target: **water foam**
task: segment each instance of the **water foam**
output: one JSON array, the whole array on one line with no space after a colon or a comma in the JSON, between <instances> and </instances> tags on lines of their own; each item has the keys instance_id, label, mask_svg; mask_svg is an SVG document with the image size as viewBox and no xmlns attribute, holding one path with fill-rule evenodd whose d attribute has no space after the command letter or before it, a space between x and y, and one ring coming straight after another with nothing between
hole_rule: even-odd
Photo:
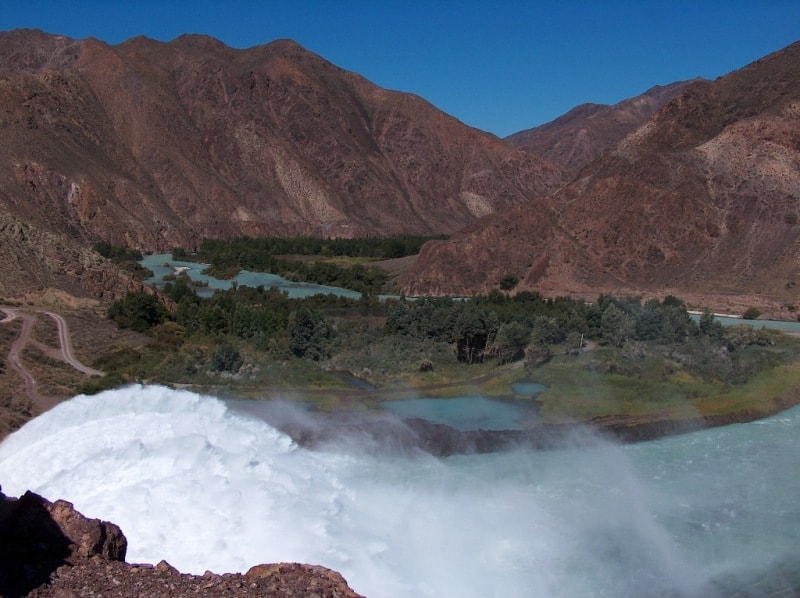
<instances>
[{"instance_id":1,"label":"water foam","mask_svg":"<svg viewBox=\"0 0 800 598\"><path fill-rule=\"evenodd\" d=\"M711 578L741 567L739 551L732 555L713 543L728 544L726 533L743 538L736 518L722 514L706 472L713 462L695 471L678 448L665 444L627 448L609 446L544 453L526 452L452 457L447 459L374 456L353 451L308 451L262 420L238 414L215 398L159 387L134 386L90 397L78 396L34 420L0 444L0 482L6 495L18 495L30 488L50 499L65 498L87 515L118 522L129 539L129 562L157 562L164 558L184 572L242 571L260 562L294 561L325 565L341 572L355 590L371 597L418 596L568 596L709 595ZM697 503L686 485L697 482L709 487ZM708 443L701 437L683 437L700 444L708 454ZM744 488L729 481L728 491Z\"/></svg>"}]
</instances>

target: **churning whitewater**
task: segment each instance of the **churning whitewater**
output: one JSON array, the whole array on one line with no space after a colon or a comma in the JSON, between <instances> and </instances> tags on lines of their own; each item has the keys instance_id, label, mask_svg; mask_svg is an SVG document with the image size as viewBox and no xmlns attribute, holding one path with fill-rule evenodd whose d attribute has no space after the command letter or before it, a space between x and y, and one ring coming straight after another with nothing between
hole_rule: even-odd
<instances>
[{"instance_id":1,"label":"churning whitewater","mask_svg":"<svg viewBox=\"0 0 800 598\"><path fill-rule=\"evenodd\" d=\"M134 386L91 396L78 396L28 423L0 445L0 486L11 497L30 489L52 500L64 497L85 515L117 522L129 540L128 562L155 562L165 559L185 573L243 571L257 563L293 561L324 565L341 572L356 591L374 598L408 596L665 596L756 595L796 585L800 561L800 475L799 409L767 420L624 447L605 445L547 452L522 451L445 458L374 455L348 444L348 449L307 450L262 420L239 413L213 397L152 386Z\"/></svg>"}]
</instances>

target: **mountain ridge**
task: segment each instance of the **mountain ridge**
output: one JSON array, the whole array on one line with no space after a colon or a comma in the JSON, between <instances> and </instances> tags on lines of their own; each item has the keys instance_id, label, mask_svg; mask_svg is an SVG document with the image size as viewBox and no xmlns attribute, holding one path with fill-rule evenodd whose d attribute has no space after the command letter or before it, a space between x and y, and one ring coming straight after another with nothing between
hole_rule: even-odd
<instances>
[{"instance_id":1,"label":"mountain ridge","mask_svg":"<svg viewBox=\"0 0 800 598\"><path fill-rule=\"evenodd\" d=\"M0 164L0 208L15 222L23 223L53 246L72 247L61 261L27 257L44 253L36 249L18 251L8 263L0 293L24 292L50 285L110 298L132 284L108 275L88 277L83 269L65 265L97 240L154 251L193 247L204 237L291 235L347 236L448 233L451 240L427 244L416 263L397 279L403 294L459 294L490 291L508 273L521 280L516 290L536 290L549 295L612 292L692 294L703 298L741 295L741 301L765 300L793 309L800 256L798 130L800 41L714 81L692 81L660 86L612 106L582 105L546 125L503 139L467 126L416 96L381 88L286 39L239 51L205 35L184 35L166 43L139 36L113 46L91 38L77 41L34 30L0 33ZM5 247L17 243L8 226L0 228Z\"/></svg>"},{"instance_id":2,"label":"mountain ridge","mask_svg":"<svg viewBox=\"0 0 800 598\"><path fill-rule=\"evenodd\" d=\"M556 161L575 173L615 145L640 126L664 105L674 98L687 86L704 80L699 78L691 80L653 86L642 94L621 101L613 105L589 103L580 105L555 119L538 127L517 132L504 139L513 146Z\"/></svg>"},{"instance_id":3,"label":"mountain ridge","mask_svg":"<svg viewBox=\"0 0 800 598\"><path fill-rule=\"evenodd\" d=\"M0 164L0 207L39 228L88 244L98 240L155 251L194 246L204 237L310 234L324 236L452 233L477 218L550 193L564 182L560 165L510 147L495 136L469 127L416 96L382 89L285 39L240 51L205 36L182 36L168 43L140 37L112 46L91 38L79 41L35 31L0 33L2 91L0 95L0 147L7 159Z\"/></svg>"},{"instance_id":4,"label":"mountain ridge","mask_svg":"<svg viewBox=\"0 0 800 598\"><path fill-rule=\"evenodd\" d=\"M612 148L584 167L575 178L550 198L548 236L543 236L539 205L514 207L462 232L446 243L434 242L423 248L415 272L406 274L399 283L408 294L442 291L441 274L447 268L452 293L488 292L508 272L520 278L519 290L538 290L551 294L618 292L637 294L678 294L699 297L707 304L728 305L766 304L787 318L798 308L795 288L800 272L800 230L797 225L800 194L800 152L800 86L792 75L800 64L800 44L795 44L714 81L690 84ZM456 254L470 265L469 272L451 267ZM486 259L487 238L501 249ZM522 256L509 248L526 245ZM484 271L487 275L475 278L475 271Z\"/></svg>"}]
</instances>

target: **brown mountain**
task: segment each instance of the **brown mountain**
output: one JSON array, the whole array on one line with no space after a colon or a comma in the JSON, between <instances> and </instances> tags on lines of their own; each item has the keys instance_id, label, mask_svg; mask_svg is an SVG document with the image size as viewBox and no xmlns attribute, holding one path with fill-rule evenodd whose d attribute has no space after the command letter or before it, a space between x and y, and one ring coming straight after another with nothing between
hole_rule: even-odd
<instances>
[{"instance_id":1,"label":"brown mountain","mask_svg":"<svg viewBox=\"0 0 800 598\"><path fill-rule=\"evenodd\" d=\"M286 40L238 51L205 36L182 36L167 44L139 37L114 47L90 38L80 41L35 31L19 30L0 34L0 210L44 235L56 235L64 245L86 246L99 239L149 250L193 245L202 237L309 234L344 236L399 233L451 233L478 218L553 192L563 182L561 166L513 148L494 136L465 126L416 96L382 89ZM18 269L5 275L2 294L44 284L60 285L58 272L44 269L34 281L24 273L43 268L41 261L25 263L24 251ZM0 230L0 246L8 249L12 241Z\"/></svg>"},{"instance_id":2,"label":"brown mountain","mask_svg":"<svg viewBox=\"0 0 800 598\"><path fill-rule=\"evenodd\" d=\"M560 117L546 124L519 132L504 139L513 146L556 161L575 173L599 157L607 150L612 148L626 136L643 124L665 104L674 98L691 82L686 81L653 87L641 95L610 105L588 103L578 106Z\"/></svg>"},{"instance_id":3,"label":"brown mountain","mask_svg":"<svg viewBox=\"0 0 800 598\"><path fill-rule=\"evenodd\" d=\"M488 218L449 241L426 245L414 270L401 279L405 292L471 292L493 288L505 273L514 273L521 279L519 289L540 289L552 294L609 290L639 292L671 291L705 296L721 306L732 296L782 305L789 310L796 304L800 271L800 82L800 42L715 81L693 83L604 156L585 167L576 179L547 201L534 201Z\"/></svg>"}]
</instances>

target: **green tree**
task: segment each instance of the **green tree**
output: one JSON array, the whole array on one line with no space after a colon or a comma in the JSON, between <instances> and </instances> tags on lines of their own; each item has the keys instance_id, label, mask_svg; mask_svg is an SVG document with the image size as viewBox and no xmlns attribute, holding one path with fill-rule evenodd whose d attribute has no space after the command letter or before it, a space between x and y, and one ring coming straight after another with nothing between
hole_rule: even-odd
<instances>
[{"instance_id":1,"label":"green tree","mask_svg":"<svg viewBox=\"0 0 800 598\"><path fill-rule=\"evenodd\" d=\"M550 346L532 341L525 349L525 367L535 367L543 364L550 360L552 353Z\"/></svg>"},{"instance_id":2,"label":"green tree","mask_svg":"<svg viewBox=\"0 0 800 598\"><path fill-rule=\"evenodd\" d=\"M601 333L603 341L617 347L621 347L627 339L634 337L636 327L634 318L627 314L614 303L612 301L603 312L601 318Z\"/></svg>"},{"instance_id":3,"label":"green tree","mask_svg":"<svg viewBox=\"0 0 800 598\"><path fill-rule=\"evenodd\" d=\"M138 332L144 332L168 319L169 315L166 309L153 294L139 291L129 293L122 299L116 301L109 307L108 316L121 327L131 329Z\"/></svg>"},{"instance_id":4,"label":"green tree","mask_svg":"<svg viewBox=\"0 0 800 598\"><path fill-rule=\"evenodd\" d=\"M498 361L502 364L518 360L524 356L524 351L530 340L531 336L530 330L527 326L520 322L515 320L500 326L495 337L490 350L491 354L497 357Z\"/></svg>"},{"instance_id":5,"label":"green tree","mask_svg":"<svg viewBox=\"0 0 800 598\"><path fill-rule=\"evenodd\" d=\"M488 312L478 307L470 301L462 308L455 321L452 329L455 339L457 356L459 361L471 364L481 362L484 357L484 353L497 331L498 323L496 315L492 312Z\"/></svg>"},{"instance_id":6,"label":"green tree","mask_svg":"<svg viewBox=\"0 0 800 598\"><path fill-rule=\"evenodd\" d=\"M320 312L303 307L296 311L289 324L288 335L289 347L293 354L299 357L305 357L317 361L329 357L329 342L333 335L333 329Z\"/></svg>"},{"instance_id":7,"label":"green tree","mask_svg":"<svg viewBox=\"0 0 800 598\"><path fill-rule=\"evenodd\" d=\"M519 277L514 274L506 274L500 281L499 285L501 290L505 291L509 291L513 289L519 282Z\"/></svg>"},{"instance_id":8,"label":"green tree","mask_svg":"<svg viewBox=\"0 0 800 598\"><path fill-rule=\"evenodd\" d=\"M712 341L721 341L723 337L723 327L721 323L717 321L713 313L707 308L700 317L698 324L699 331L701 335L709 337Z\"/></svg>"},{"instance_id":9,"label":"green tree","mask_svg":"<svg viewBox=\"0 0 800 598\"><path fill-rule=\"evenodd\" d=\"M530 335L530 339L534 344L543 345L551 345L562 341L564 335L557 319L553 317L542 315L534 317L532 329Z\"/></svg>"},{"instance_id":10,"label":"green tree","mask_svg":"<svg viewBox=\"0 0 800 598\"><path fill-rule=\"evenodd\" d=\"M228 372L235 373L240 370L244 362L242 356L236 348L229 344L223 344L215 349L211 357L211 364L213 369L218 372Z\"/></svg>"},{"instance_id":11,"label":"green tree","mask_svg":"<svg viewBox=\"0 0 800 598\"><path fill-rule=\"evenodd\" d=\"M758 319L761 314L761 310L755 307L750 307L743 313L742 318L752 320Z\"/></svg>"},{"instance_id":12,"label":"green tree","mask_svg":"<svg viewBox=\"0 0 800 598\"><path fill-rule=\"evenodd\" d=\"M573 332L568 333L565 339L565 343L567 351L571 354L575 355L579 354L581 350L585 344L584 335L575 331L571 331Z\"/></svg>"}]
</instances>

